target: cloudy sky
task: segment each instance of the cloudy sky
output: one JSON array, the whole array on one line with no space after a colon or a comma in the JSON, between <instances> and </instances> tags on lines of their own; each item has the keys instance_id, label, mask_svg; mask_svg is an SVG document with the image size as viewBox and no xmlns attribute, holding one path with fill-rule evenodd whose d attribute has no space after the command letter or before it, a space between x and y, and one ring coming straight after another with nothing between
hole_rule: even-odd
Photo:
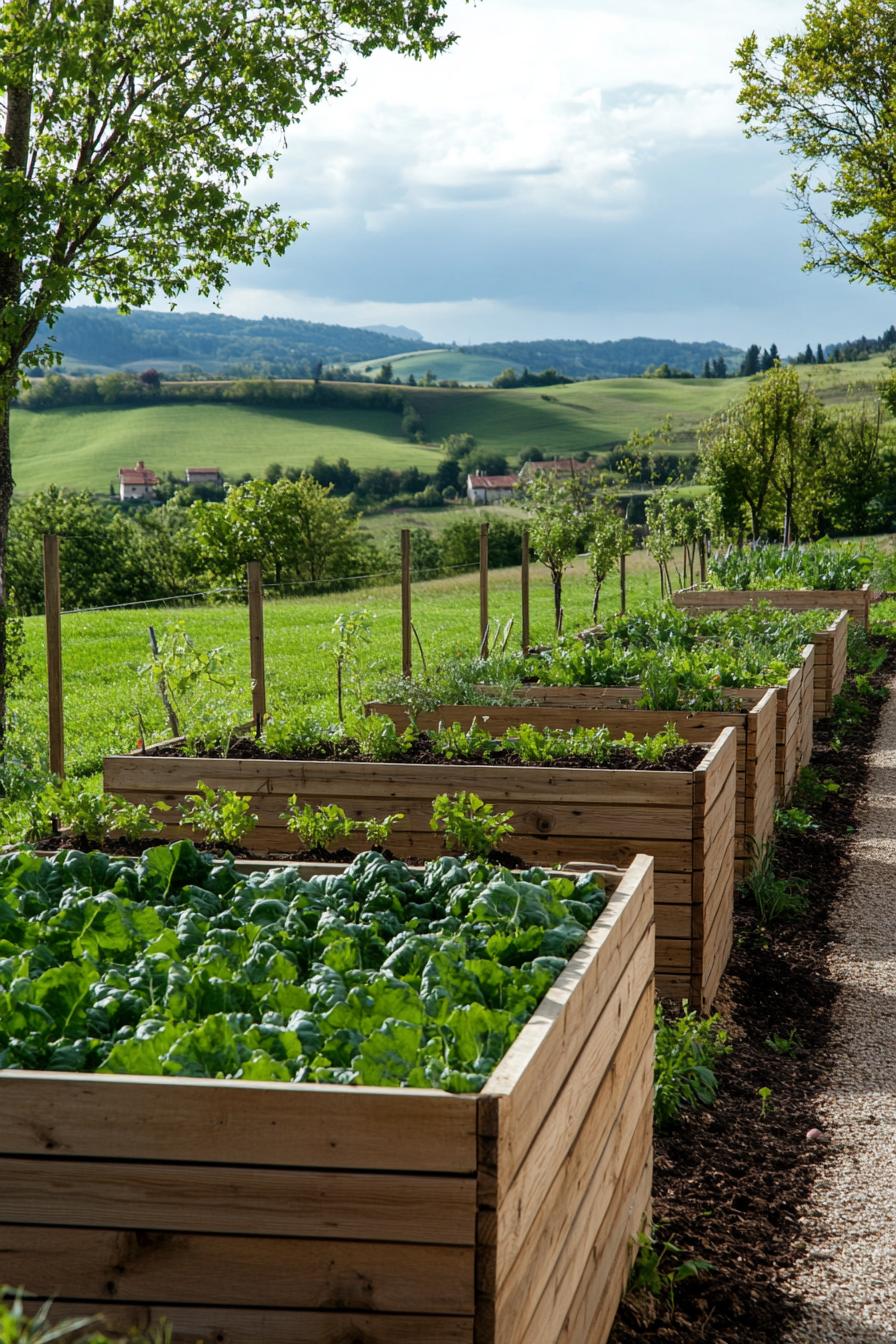
<instances>
[{"instance_id":1,"label":"cloudy sky","mask_svg":"<svg viewBox=\"0 0 896 1344\"><path fill-rule=\"evenodd\" d=\"M220 306L224 311L253 318L267 314L360 325L405 323L438 342L573 336L597 340L639 335L779 344L782 351L883 330L896 316L896 298L836 278L801 273L800 225L784 194L789 170L774 147L742 137L730 64L737 43L752 24L763 37L798 26L803 6L798 0L752 0L750 6L690 0L485 0L451 9L458 45L436 61L418 64L382 54L358 65L346 96L314 109L295 131L274 178L262 190L311 226L275 266L236 272Z\"/></svg>"}]
</instances>

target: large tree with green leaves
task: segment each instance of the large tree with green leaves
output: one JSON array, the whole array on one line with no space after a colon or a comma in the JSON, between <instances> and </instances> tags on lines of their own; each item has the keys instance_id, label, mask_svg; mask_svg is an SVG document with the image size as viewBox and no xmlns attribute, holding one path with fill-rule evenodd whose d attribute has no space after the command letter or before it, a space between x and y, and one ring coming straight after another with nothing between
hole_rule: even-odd
<instances>
[{"instance_id":1,"label":"large tree with green leaves","mask_svg":"<svg viewBox=\"0 0 896 1344\"><path fill-rule=\"evenodd\" d=\"M8 417L26 352L28 366L51 364L57 356L48 340L34 346L42 323L51 324L71 297L84 295L125 308L143 305L159 293L173 299L192 288L209 295L222 289L230 266L282 254L303 227L272 204L256 203L253 180L271 171L289 129L311 105L345 91L348 59L384 48L418 57L437 54L454 39L443 30L447 0L262 0L250 6L235 0L0 0L0 744L5 724L7 582L5 556L13 484Z\"/></svg>"},{"instance_id":2,"label":"large tree with green leaves","mask_svg":"<svg viewBox=\"0 0 896 1344\"><path fill-rule=\"evenodd\" d=\"M809 0L801 32L777 36L762 50L754 32L740 44L733 67L743 81L739 101L748 135L762 135L779 143L796 162L791 177L791 192L803 215L807 269L825 269L887 288L896 285L896 9L891 0Z\"/></svg>"}]
</instances>

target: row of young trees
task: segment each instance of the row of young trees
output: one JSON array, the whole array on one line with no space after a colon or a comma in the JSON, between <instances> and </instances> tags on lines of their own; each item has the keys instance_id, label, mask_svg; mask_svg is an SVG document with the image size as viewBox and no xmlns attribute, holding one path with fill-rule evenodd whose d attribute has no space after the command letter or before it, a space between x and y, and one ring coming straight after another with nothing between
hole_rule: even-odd
<instances>
[{"instance_id":1,"label":"row of young trees","mask_svg":"<svg viewBox=\"0 0 896 1344\"><path fill-rule=\"evenodd\" d=\"M892 444L892 428L885 416L885 406L896 406L896 392L891 379L877 401L830 410L802 380L795 366L776 366L749 387L745 396L705 423L699 433L701 476L718 500L720 525L728 536L760 538L778 534L785 542L830 531L861 531L881 520L873 516L872 505L891 484L896 468Z\"/></svg>"}]
</instances>

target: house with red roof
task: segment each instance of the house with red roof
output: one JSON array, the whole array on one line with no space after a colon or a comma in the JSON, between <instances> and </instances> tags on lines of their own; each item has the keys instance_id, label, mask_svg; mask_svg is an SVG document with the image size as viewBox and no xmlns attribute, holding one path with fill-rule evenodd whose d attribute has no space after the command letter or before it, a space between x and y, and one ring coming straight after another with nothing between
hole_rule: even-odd
<instances>
[{"instance_id":1,"label":"house with red roof","mask_svg":"<svg viewBox=\"0 0 896 1344\"><path fill-rule=\"evenodd\" d=\"M519 478L514 475L467 475L467 496L474 505L485 505L509 500L519 485Z\"/></svg>"},{"instance_id":2,"label":"house with red roof","mask_svg":"<svg viewBox=\"0 0 896 1344\"><path fill-rule=\"evenodd\" d=\"M134 468L123 467L119 469L119 492L121 501L136 499L151 499L155 497L156 489L160 482L158 476L151 470L146 467L143 460L139 460Z\"/></svg>"}]
</instances>

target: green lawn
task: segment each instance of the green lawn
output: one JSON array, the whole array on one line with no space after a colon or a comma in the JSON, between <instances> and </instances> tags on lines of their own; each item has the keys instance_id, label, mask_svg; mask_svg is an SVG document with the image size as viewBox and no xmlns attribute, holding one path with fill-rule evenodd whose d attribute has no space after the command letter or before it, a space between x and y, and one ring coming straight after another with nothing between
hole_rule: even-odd
<instances>
[{"instance_id":1,"label":"green lawn","mask_svg":"<svg viewBox=\"0 0 896 1344\"><path fill-rule=\"evenodd\" d=\"M298 411L213 404L200 405L174 404L131 408L74 408L37 413L13 411L12 434L16 484L20 492L29 493L52 484L104 492L117 477L118 469L142 459L154 470L182 473L187 466L216 465L226 474L261 473L270 462L297 467L308 466L319 454L332 461L343 455L358 469L377 466L433 468L434 451L408 442L399 432L399 416L381 411L342 409Z\"/></svg>"},{"instance_id":2,"label":"green lawn","mask_svg":"<svg viewBox=\"0 0 896 1344\"><path fill-rule=\"evenodd\" d=\"M464 353L460 350L447 348L439 350L416 351L389 357L395 377L405 382L412 373L418 381L430 370L437 379L456 380L466 383L490 384L496 376L509 366L521 372L523 366L495 357ZM350 366L354 372L365 374L377 374L384 360L358 361Z\"/></svg>"},{"instance_id":3,"label":"green lawn","mask_svg":"<svg viewBox=\"0 0 896 1344\"><path fill-rule=\"evenodd\" d=\"M149 623L160 632L168 624L180 620L201 647L221 647L245 685L247 718L250 704L247 614L243 605L178 609L142 609L69 614L62 618L67 762L70 773L89 774L99 769L105 752L133 749L138 738L137 707L145 714L149 737L163 736L164 720L155 699L138 680L137 669L147 658ZM400 597L396 588L377 588L325 597L267 601L265 608L267 677L270 701L282 696L334 713L333 664L325 649L336 614L366 607L374 616L374 640L363 662L369 677L377 667L400 671ZM440 649L476 650L479 624L478 574L414 585L412 614L428 660L435 660ZM26 619L27 648L33 670L13 700L16 743L44 753L47 728L43 618ZM491 574L491 615L502 623L513 615L519 632L519 571L505 570ZM583 563L576 563L565 589L566 629L590 623L591 594ZM552 595L546 571L536 565L532 572L532 640L548 640L552 630ZM628 559L628 595L631 606L658 597L658 573L647 555L641 552ZM607 583L603 604L608 612L618 606L618 584Z\"/></svg>"}]
</instances>

